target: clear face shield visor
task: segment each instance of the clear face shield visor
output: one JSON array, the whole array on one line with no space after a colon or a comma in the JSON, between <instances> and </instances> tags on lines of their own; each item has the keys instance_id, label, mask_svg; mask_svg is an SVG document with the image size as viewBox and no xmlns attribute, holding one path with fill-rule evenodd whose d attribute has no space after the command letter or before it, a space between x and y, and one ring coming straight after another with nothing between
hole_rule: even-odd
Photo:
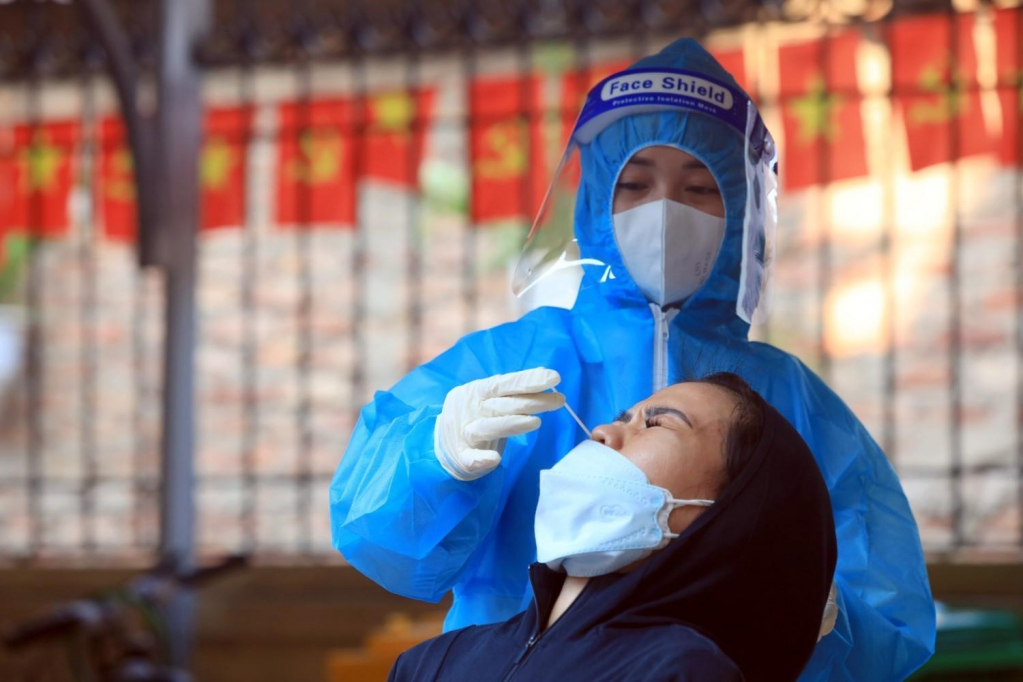
<instances>
[{"instance_id":1,"label":"clear face shield visor","mask_svg":"<svg viewBox=\"0 0 1023 682\"><path fill-rule=\"evenodd\" d=\"M777 223L777 154L775 145L755 106L739 88L684 70L658 68L628 70L604 79L590 90L529 234L513 276L513 292L521 298L529 297L538 290L578 286L584 270L592 270L596 276L584 280L599 285L617 278L611 265L581 254L574 232L575 203L581 177L580 148L589 143L604 129L625 116L657 112L699 113L723 122L743 136L745 153L746 200L744 214L740 284L735 311L746 322L757 324L765 318L769 307L775 234Z\"/></svg>"}]
</instances>

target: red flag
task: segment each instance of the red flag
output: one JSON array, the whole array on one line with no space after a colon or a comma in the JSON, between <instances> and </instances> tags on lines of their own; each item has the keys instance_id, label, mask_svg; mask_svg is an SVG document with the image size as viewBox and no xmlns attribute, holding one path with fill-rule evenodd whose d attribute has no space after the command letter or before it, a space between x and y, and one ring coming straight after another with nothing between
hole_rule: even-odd
<instances>
[{"instance_id":1,"label":"red flag","mask_svg":"<svg viewBox=\"0 0 1023 682\"><path fill-rule=\"evenodd\" d=\"M587 96L590 90L603 79L628 68L631 62L624 60L591 65L587 68L567 72L563 75L561 83L561 100L560 107L562 120L563 134L562 145L567 142Z\"/></svg>"},{"instance_id":2,"label":"red flag","mask_svg":"<svg viewBox=\"0 0 1023 682\"><path fill-rule=\"evenodd\" d=\"M784 45L779 52L780 91L785 145L780 159L783 187L793 190L817 184L863 176L868 174L856 68L856 52L861 38L857 31L844 31L821 40Z\"/></svg>"},{"instance_id":3,"label":"red flag","mask_svg":"<svg viewBox=\"0 0 1023 682\"><path fill-rule=\"evenodd\" d=\"M739 85L749 96L755 100L756 94L753 81L747 79L745 59L743 48L726 49L720 48L708 48L708 50L724 69L730 73Z\"/></svg>"},{"instance_id":4,"label":"red flag","mask_svg":"<svg viewBox=\"0 0 1023 682\"><path fill-rule=\"evenodd\" d=\"M1017 165L1021 163L1019 144L1019 136L1020 123L1023 118L1023 64L1020 60L1020 36L1023 31L1023 13L1018 9L1000 9L995 11L994 23L995 27L998 83L998 94L1001 106L1002 122L1002 135L998 144L1000 161L1006 165Z\"/></svg>"},{"instance_id":5,"label":"red flag","mask_svg":"<svg viewBox=\"0 0 1023 682\"><path fill-rule=\"evenodd\" d=\"M68 203L73 183L73 153L79 140L80 128L78 122L60 121L36 124L22 124L0 132L0 229L5 235L14 230L23 231L35 237L57 237L65 235L69 224Z\"/></svg>"},{"instance_id":6,"label":"red flag","mask_svg":"<svg viewBox=\"0 0 1023 682\"><path fill-rule=\"evenodd\" d=\"M339 223L354 227L356 220L356 202L351 103L348 99L335 98L306 102L292 102L279 106L279 135L276 191L278 224L291 226L312 223Z\"/></svg>"},{"instance_id":7,"label":"red flag","mask_svg":"<svg viewBox=\"0 0 1023 682\"><path fill-rule=\"evenodd\" d=\"M592 65L588 68L568 72L562 77L560 98L561 102L560 106L562 125L562 138L560 147L564 148L570 137L576 121L590 90L603 79L628 68L631 62L624 60ZM581 172L577 158L574 164L561 171L568 186L573 186L577 184Z\"/></svg>"},{"instance_id":8,"label":"red flag","mask_svg":"<svg viewBox=\"0 0 1023 682\"><path fill-rule=\"evenodd\" d=\"M127 133L122 121L118 118L109 117L103 120L100 127L100 178L97 184L98 202L102 218L103 233L107 238L119 241L134 241L137 227L136 200L133 161L127 139Z\"/></svg>"},{"instance_id":9,"label":"red flag","mask_svg":"<svg viewBox=\"0 0 1023 682\"><path fill-rule=\"evenodd\" d=\"M211 109L204 117L204 138L199 161L199 174L201 186L201 212L200 229L210 229L227 226L238 226L244 222L245 148L251 126L252 108L235 107ZM100 180L97 187L101 209L104 236L117 241L135 241L137 226L137 212L133 162L123 121L111 116L100 123Z\"/></svg>"},{"instance_id":10,"label":"red flag","mask_svg":"<svg viewBox=\"0 0 1023 682\"><path fill-rule=\"evenodd\" d=\"M915 170L967 156L994 152L996 142L988 135L977 89L977 62L972 34L974 18L971 14L955 15L954 20L944 13L904 18L894 21L891 31L891 49L893 65L893 88L906 125L911 167ZM953 132L956 137L953 150ZM949 125L954 119L956 127Z\"/></svg>"},{"instance_id":11,"label":"red flag","mask_svg":"<svg viewBox=\"0 0 1023 682\"><path fill-rule=\"evenodd\" d=\"M250 138L253 112L252 107L232 107L209 110L205 117L205 132L200 159L201 209L200 229L204 230L245 224L246 149Z\"/></svg>"},{"instance_id":12,"label":"red flag","mask_svg":"<svg viewBox=\"0 0 1023 682\"><path fill-rule=\"evenodd\" d=\"M473 223L534 216L542 202L548 179L542 120L542 78L535 76L479 77L471 83L469 95L470 123L470 153L472 168L472 219Z\"/></svg>"},{"instance_id":13,"label":"red flag","mask_svg":"<svg viewBox=\"0 0 1023 682\"><path fill-rule=\"evenodd\" d=\"M424 144L429 123L432 118L435 95L433 88L424 90L384 92L367 96L365 109L366 123L366 135L361 176L406 187L418 187L418 173L424 154Z\"/></svg>"}]
</instances>

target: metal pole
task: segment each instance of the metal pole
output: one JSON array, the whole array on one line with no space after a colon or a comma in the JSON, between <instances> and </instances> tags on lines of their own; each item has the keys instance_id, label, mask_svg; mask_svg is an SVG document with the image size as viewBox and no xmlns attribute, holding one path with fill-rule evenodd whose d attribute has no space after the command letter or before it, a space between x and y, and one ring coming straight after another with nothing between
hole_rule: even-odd
<instances>
[{"instance_id":1,"label":"metal pole","mask_svg":"<svg viewBox=\"0 0 1023 682\"><path fill-rule=\"evenodd\" d=\"M195 262L199 199L198 163L201 140L201 74L194 58L195 48L206 23L207 0L163 0L161 7L161 52L158 87L159 112L156 123L157 164L153 170L159 191L157 219L158 257L165 273L166 309L162 429L160 562L182 572L192 565L194 553L194 428ZM194 597L184 590L167 604L165 614L171 664L187 669L192 640Z\"/></svg>"},{"instance_id":2,"label":"metal pole","mask_svg":"<svg viewBox=\"0 0 1023 682\"><path fill-rule=\"evenodd\" d=\"M116 86L135 161L138 204L140 265L161 267L165 275L165 330L161 466L162 491L159 556L161 565L182 572L192 566L194 551L194 422L195 262L199 199L198 163L201 140L201 74L195 55L209 25L210 0L163 0L160 5L160 59L157 76L157 112L154 118L138 109L139 75L125 31L109 0L79 0L79 6L107 54L109 67ZM170 664L187 670L192 640L193 596L183 589L165 608Z\"/></svg>"}]
</instances>

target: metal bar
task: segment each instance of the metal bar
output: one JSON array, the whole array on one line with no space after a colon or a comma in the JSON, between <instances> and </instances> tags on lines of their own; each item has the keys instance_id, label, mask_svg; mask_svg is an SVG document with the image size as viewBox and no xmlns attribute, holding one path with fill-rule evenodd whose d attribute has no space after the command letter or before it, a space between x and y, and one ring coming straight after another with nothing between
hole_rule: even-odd
<instances>
[{"instance_id":1,"label":"metal bar","mask_svg":"<svg viewBox=\"0 0 1023 682\"><path fill-rule=\"evenodd\" d=\"M819 184L818 223L820 231L818 249L818 355L819 365L818 370L822 379L828 384L831 377L832 359L827 346L827 297L832 285L832 240L829 210L830 194L830 143L826 134L816 139L817 151L817 168ZM828 91L831 86L831 26L825 18L824 23L824 32L818 64L825 91L819 95L817 106L826 108L826 99L831 96ZM829 111L829 120L824 122L825 132L831 123Z\"/></svg>"},{"instance_id":2,"label":"metal bar","mask_svg":"<svg viewBox=\"0 0 1023 682\"><path fill-rule=\"evenodd\" d=\"M1014 170L1016 225L1015 271L1016 275L1015 307L1016 313L1016 436L1017 483L1018 545L1023 549L1023 169L1023 106L1017 106L1015 131L1016 137L1016 166ZM1016 56L1014 67L1014 96L1010 101L1023 102L1023 8L1017 7L1014 11L1015 24Z\"/></svg>"},{"instance_id":3,"label":"metal bar","mask_svg":"<svg viewBox=\"0 0 1023 682\"><path fill-rule=\"evenodd\" d=\"M163 284L163 274L152 268L148 273L139 268L132 268L130 274L132 288L132 346L134 403L133 408L133 472L144 472L149 481L134 486L134 505L138 513L134 523L137 544L159 555L161 481L157 478L159 469L159 417L154 418L160 404L159 385L159 363L161 352L154 349L160 333L159 289ZM130 25L159 25L160 2L131 3L127 19ZM150 157L156 154L155 109L144 121L143 138L149 149L132 147L133 158ZM156 97L156 83L159 73L137 73L136 87L152 99ZM146 229L142 221L156 219L137 206L136 239L143 239L142 234ZM149 259L142 257L143 248L140 240L137 245L141 265ZM135 173L135 192L138 197L140 174ZM135 102L128 103L122 100L121 107L135 106ZM148 227L151 233L157 228L151 222ZM148 330L157 327L156 335ZM144 177L152 179L151 172Z\"/></svg>"},{"instance_id":4,"label":"metal bar","mask_svg":"<svg viewBox=\"0 0 1023 682\"><path fill-rule=\"evenodd\" d=\"M884 224L880 247L882 260L882 274L885 302L884 328L885 332L885 347L883 363L882 418L881 445L889 460L896 463L897 431L896 403L898 396L897 366L897 298L895 284L895 257L893 253L897 236L895 190L895 146L891 126L886 126L883 205L882 214ZM894 89L897 54L891 48L892 19L888 16L881 27L889 57L888 99L890 120L894 109Z\"/></svg>"},{"instance_id":5,"label":"metal bar","mask_svg":"<svg viewBox=\"0 0 1023 682\"><path fill-rule=\"evenodd\" d=\"M194 551L194 407L195 277L196 236L199 201L198 159L200 150L202 108L199 72L192 53L207 9L205 0L163 0L161 11L161 47L157 144L160 153L154 175L160 189L160 232L168 236L163 262L166 272L166 311L161 479L163 483L160 538L160 561L183 571L192 566ZM170 658L173 664L187 669L191 645L194 598L187 590L169 601L164 613L168 625Z\"/></svg>"},{"instance_id":6,"label":"metal bar","mask_svg":"<svg viewBox=\"0 0 1023 682\"><path fill-rule=\"evenodd\" d=\"M250 174L246 171L246 185L243 195L245 203L242 252L242 276L240 290L240 304L242 311L241 371L243 379L242 421L240 450L242 475L242 503L239 511L243 549L251 553L256 548L256 506L255 501L259 416L258 374L259 332L259 308L256 304L256 287L259 280L259 245L258 226L254 217L255 205L249 191ZM251 61L245 61L241 67L239 82L239 98L243 107L251 107L253 103L253 77ZM242 146L248 164L248 152L254 138L253 126L245 128Z\"/></svg>"},{"instance_id":7,"label":"metal bar","mask_svg":"<svg viewBox=\"0 0 1023 682\"><path fill-rule=\"evenodd\" d=\"M96 544L95 494L99 470L97 454L96 412L97 390L97 342L96 338L97 316L95 251L92 230L95 223L95 214L91 210L83 224L77 226L85 231L87 238L83 238L79 247L80 281L82 296L79 312L80 340L80 359L83 371L79 400L80 414L80 450L83 466L83 489L79 509L83 519L85 549L92 552ZM83 106L82 118L83 128L83 144L80 154L84 192L95 197L96 122L95 115L95 85L91 73L82 78Z\"/></svg>"},{"instance_id":8,"label":"metal bar","mask_svg":"<svg viewBox=\"0 0 1023 682\"><path fill-rule=\"evenodd\" d=\"M153 539L144 537L145 521L152 514L152 502L155 486L142 484L146 470L146 453L152 451L150 440L146 432L145 407L150 398L151 393L147 379L148 353L146 331L149 316L143 278L137 269L132 269L129 284L131 291L132 305L131 321L132 329L131 352L132 376L132 470L136 479L133 491L134 500L132 525L135 544L139 546L150 543Z\"/></svg>"},{"instance_id":9,"label":"metal bar","mask_svg":"<svg viewBox=\"0 0 1023 682\"><path fill-rule=\"evenodd\" d=\"M314 438L310 423L312 407L310 394L311 358L314 341L311 319L313 306L312 239L310 220L311 186L309 182L296 183L298 214L298 223L296 231L296 244L298 255L297 273L299 288L299 301L296 310L296 326L298 334L296 369L298 404L296 410L296 427L298 436L295 481L300 492L296 497L296 519L299 526L299 544L303 549L311 545L311 530L304 521L308 516L311 495L307 491L310 474L310 461ZM310 134L310 110L312 94L310 55L304 52L296 73L299 91L299 137Z\"/></svg>"},{"instance_id":10,"label":"metal bar","mask_svg":"<svg viewBox=\"0 0 1023 682\"><path fill-rule=\"evenodd\" d=\"M659 36L674 28L675 35L686 34L699 37L711 30L737 27L749 23L750 12L736 11L734 5L720 10L718 2L705 2L702 7L688 3L691 10L684 15L673 8L680 4L660 0L626 1L627 12L615 12L610 21L601 16L610 3L586 3L584 11L549 11L541 6L544 15L541 26L527 26L528 31L513 32L500 25L494 32L486 31L489 17L521 9L535 10L535 4L513 3L510 10L500 1L465 3L469 11L449 11L450 0L426 0L418 4L437 26L437 31L419 31L415 23L407 30L394 31L395 12L367 12L361 3L346 3L341 0L319 0L314 6L323 13L335 14L338 25L366 27L366 33L376 33L363 47L372 57L402 55L412 40L422 40L419 51L428 55L450 53L453 35L470 23L484 25L477 38L480 48L508 48L523 40L522 33L549 41L570 41L583 32L598 32L600 38L609 41L627 41L637 32L657 25ZM244 48L225 46L227 36L249 10L251 1L224 3L220 32L216 46L204 55L205 64L212 68L235 66L246 59ZM782 14L776 2L759 2L766 20L781 25L794 25L808 21L813 13L820 11L821 3L807 3L804 9ZM946 0L897 0L890 11L902 15L942 12L948 4ZM272 67L291 63L294 55L287 41L267 40L261 60ZM357 48L351 40L338 40L318 47L319 56L335 60L348 59ZM862 22L866 4L861 4L858 10L843 5L843 15L849 23ZM60 74L74 73L78 59L62 56ZM7 0L0 4L0 25L9 17L7 5L25 5L27 0L12 3ZM70 27L67 40L76 45L77 27ZM278 18L270 9L260 19L273 21ZM16 77L22 77L21 69L7 68ZM45 3L52 8L67 1ZM595 29L591 17L601 26ZM278 3L264 3L273 8Z\"/></svg>"},{"instance_id":11,"label":"metal bar","mask_svg":"<svg viewBox=\"0 0 1023 682\"><path fill-rule=\"evenodd\" d=\"M519 72L518 86L519 94L519 110L516 116L518 134L525 138L526 158L526 172L521 174L518 187L521 215L526 217L527 224L531 224L531 220L534 216L530 215L533 206L532 177L537 167L535 155L541 153L532 146L532 129L536 106L533 95L534 89L534 77L528 41L522 41L516 47L516 56Z\"/></svg>"},{"instance_id":12,"label":"metal bar","mask_svg":"<svg viewBox=\"0 0 1023 682\"><path fill-rule=\"evenodd\" d=\"M356 423L364 398L362 394L366 381L365 369L367 353L363 330L366 313L365 296L368 290L365 279L367 243L366 231L359 194L358 181L363 177L367 126L365 104L367 89L367 68L362 54L358 52L352 60L353 78L353 124L351 141L353 150L352 171L354 175L355 226L351 252L350 270L352 274L351 310L352 364L350 375L351 393L352 425Z\"/></svg>"},{"instance_id":13,"label":"metal bar","mask_svg":"<svg viewBox=\"0 0 1023 682\"><path fill-rule=\"evenodd\" d=\"M160 480L156 475L139 478L132 474L98 474L96 480L98 484L118 484L123 485L137 482L149 486L157 486ZM54 474L46 477L47 485L67 489L81 490L81 478L73 474L58 475ZM223 473L221 474L205 474L202 478L204 484L210 483L227 485L237 483L238 477L233 473ZM259 482L294 482L294 473L264 473L259 475ZM11 487L23 485L25 480L17 475L0 476L0 486ZM325 480L330 480L333 474L327 472L320 474L314 474L313 478ZM1014 470L1014 465L1007 465L993 470Z\"/></svg>"},{"instance_id":14,"label":"metal bar","mask_svg":"<svg viewBox=\"0 0 1023 682\"><path fill-rule=\"evenodd\" d=\"M958 29L958 16L950 6L949 11L949 95L946 99L947 106L950 155L952 165L949 195L953 221L952 240L950 246L950 269L948 285L948 295L950 308L949 323L949 425L951 468L951 502L952 544L955 549L965 545L963 530L964 504L962 470L963 466L961 372L962 334L960 284L960 250L962 246L962 230L960 208L959 141L959 122L956 104L962 96L961 84L957 75L959 50Z\"/></svg>"},{"instance_id":15,"label":"metal bar","mask_svg":"<svg viewBox=\"0 0 1023 682\"><path fill-rule=\"evenodd\" d=\"M963 470L964 475L1013 474L1017 469L1017 465L1010 457L1016 452L1014 448L1008 453L1010 460L1003 464L988 464L964 465ZM137 477L133 474L101 474L96 477L97 484L128 484L135 482L148 486L158 485L158 477L154 476ZM919 478L945 478L948 474L947 468L905 465L899 468L900 479ZM46 477L47 486L81 489L81 478L76 475L63 475L53 474ZM203 483L226 484L236 483L238 479L235 473L211 474L202 475ZM259 482L277 482L294 481L294 473L260 473L258 477ZM0 476L0 486L13 487L24 485L24 479L18 474ZM312 477L330 481L333 474L325 472L318 474L314 473Z\"/></svg>"},{"instance_id":16,"label":"metal bar","mask_svg":"<svg viewBox=\"0 0 1023 682\"><path fill-rule=\"evenodd\" d=\"M466 165L469 178L469 190L467 198L467 213L466 228L463 238L463 255L461 273L461 291L463 304L466 311L465 324L463 331L467 333L475 331L477 324L477 313L478 299L476 287L476 262L478 247L477 226L474 221L476 199L475 195L476 159L478 153L475 133L477 122L475 83L477 67L476 61L475 44L470 41L467 46L463 60L463 76L465 80L466 106L466 125L468 130L467 161Z\"/></svg>"},{"instance_id":17,"label":"metal bar","mask_svg":"<svg viewBox=\"0 0 1023 682\"><path fill-rule=\"evenodd\" d=\"M419 165L422 159L419 141L424 134L425 123L420 106L425 94L420 88L419 55L414 43L411 52L405 59L405 92L412 102L412 116L409 130L401 133L409 137L406 153L407 184L412 194L407 200L406 229L407 253L406 259L407 331L406 356L406 368L411 371L421 363L423 331L422 326L423 292L422 240L419 222L420 192L418 180Z\"/></svg>"},{"instance_id":18,"label":"metal bar","mask_svg":"<svg viewBox=\"0 0 1023 682\"><path fill-rule=\"evenodd\" d=\"M38 260L39 228L41 219L40 194L34 184L30 184L28 240L28 267L26 289L27 322L26 357L26 399L27 439L26 445L27 467L28 507L30 523L29 554L36 557L45 542L46 530L42 500L46 480L44 431L42 421L43 387L45 362L44 331L41 326L42 286L44 279ZM35 146L40 124L40 81L34 64L26 92L30 164L36 152Z\"/></svg>"}]
</instances>

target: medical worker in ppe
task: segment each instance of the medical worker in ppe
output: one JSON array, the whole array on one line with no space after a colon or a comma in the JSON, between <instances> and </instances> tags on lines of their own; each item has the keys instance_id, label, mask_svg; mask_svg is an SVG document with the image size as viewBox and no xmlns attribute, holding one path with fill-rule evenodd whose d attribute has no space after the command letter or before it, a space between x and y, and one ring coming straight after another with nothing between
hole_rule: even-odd
<instances>
[{"instance_id":1,"label":"medical worker in ppe","mask_svg":"<svg viewBox=\"0 0 1023 682\"><path fill-rule=\"evenodd\" d=\"M332 542L351 564L391 592L434 602L451 590L455 596L444 629L502 621L531 605L526 567L537 559L532 526L539 493L539 474L587 437L561 406L567 402L588 425L610 422L621 410L678 381L722 371L738 373L797 429L814 455L830 493L839 544L834 629L820 640L800 680L902 680L933 652L935 616L916 524L897 478L882 451L842 401L798 359L772 346L748 341L749 325L762 315L770 284L776 169L774 145L756 109L731 76L695 40L683 39L598 84L590 92L515 275L515 290L525 293L567 271L581 273L573 308L540 307L514 322L465 336L455 346L377 395L364 409L330 487ZM559 201L575 202L570 213Z\"/></svg>"}]
</instances>

